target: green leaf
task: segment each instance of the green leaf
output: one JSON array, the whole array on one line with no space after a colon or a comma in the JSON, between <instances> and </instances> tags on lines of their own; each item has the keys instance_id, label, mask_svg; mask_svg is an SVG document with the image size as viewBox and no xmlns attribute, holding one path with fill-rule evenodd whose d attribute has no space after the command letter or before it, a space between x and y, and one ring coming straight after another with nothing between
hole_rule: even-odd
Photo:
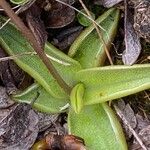
<instances>
[{"instance_id":1,"label":"green leaf","mask_svg":"<svg viewBox=\"0 0 150 150\"><path fill-rule=\"evenodd\" d=\"M121 127L113 111L107 105L103 103L104 104L100 104L87 106L78 114L77 114L72 110L70 110L68 118L69 133L74 134L84 139L88 150L127 150L127 146L125 140Z\"/></svg>"},{"instance_id":2,"label":"green leaf","mask_svg":"<svg viewBox=\"0 0 150 150\"><path fill-rule=\"evenodd\" d=\"M74 42L70 48L68 55L76 60L81 64L83 68L90 68L98 66L104 62L106 57L105 52L102 41L100 40L96 31L93 24L91 26L85 29ZM119 10L113 8L111 9L110 9L98 18L96 21L105 31L104 32L101 28L101 33L104 39L108 49L110 49L111 44L115 36L117 28L119 17Z\"/></svg>"},{"instance_id":3,"label":"green leaf","mask_svg":"<svg viewBox=\"0 0 150 150\"><path fill-rule=\"evenodd\" d=\"M80 13L78 13L77 16L78 22L82 25L86 27L90 26L92 23L92 21L90 20L82 14ZM91 12L90 13L91 15L94 20L95 20L95 14ZM82 13L86 14L83 8L81 11Z\"/></svg>"},{"instance_id":4,"label":"green leaf","mask_svg":"<svg viewBox=\"0 0 150 150\"><path fill-rule=\"evenodd\" d=\"M92 150L97 150L101 149L110 150L126 150L127 148L126 140L125 140L122 129L118 120L114 113L108 105L104 103L95 105L86 106L82 106L84 101L85 101L84 97L86 93L83 91L87 90L85 85L84 90L78 91L80 90L76 90L76 85L71 93L71 103L73 98L72 97L76 97L75 104L70 103L73 109L69 111L68 120L70 133L77 135L83 138L87 147L87 149ZM102 42L99 42L98 37L95 30L93 31L94 27L92 26L83 31L83 32L77 39L72 46L69 54L75 59L81 62L82 66L86 68L100 66L98 65L103 65L105 58L105 52L102 46ZM113 9L109 9L106 13L102 15L99 20L105 29L105 26L108 32L109 30L109 36L111 41L106 42L108 48L110 48L110 44L115 36L118 20L119 12ZM81 82L84 77L89 76L89 74L84 74L81 79ZM81 92L82 96L78 99L77 95ZM79 77L77 72L77 77L80 84L81 84ZM110 18L115 18L113 23ZM106 37L106 32L102 35ZM92 76L91 79L89 77L89 81L92 80ZM91 83L94 84L98 84L99 80L98 83ZM95 100L95 97L91 98ZM79 107L73 107L77 105Z\"/></svg>"},{"instance_id":5,"label":"green leaf","mask_svg":"<svg viewBox=\"0 0 150 150\"><path fill-rule=\"evenodd\" d=\"M66 98L66 94L63 90L58 84L57 82L49 72L45 65L43 63L37 55L23 55L20 57L16 57L15 61L20 68L21 68L34 78L48 93L54 97L59 98ZM53 46L50 44L46 44L45 47L45 52L57 70L58 72L67 84L71 87L75 85L76 83L74 76L75 72L79 71L81 68L80 64L76 61L67 56L58 50ZM5 50L6 50L9 55L16 55L25 53L30 52L34 52L33 48L31 46L28 42L16 28L11 24L8 24L0 30L0 43ZM4 20L0 18L0 21L3 22Z\"/></svg>"},{"instance_id":6,"label":"green leaf","mask_svg":"<svg viewBox=\"0 0 150 150\"><path fill-rule=\"evenodd\" d=\"M49 94L46 90L37 84L34 84L32 85L22 92L17 93L16 95L12 95L12 97L11 97L14 101L27 103L33 105L31 106L39 111L47 113L60 113L66 111L66 110L69 106L69 101L68 97L61 99L55 98Z\"/></svg>"},{"instance_id":7,"label":"green leaf","mask_svg":"<svg viewBox=\"0 0 150 150\"><path fill-rule=\"evenodd\" d=\"M85 105L89 105L93 104L100 103L115 99L129 95L145 90L150 88L150 64L142 64L144 65L124 66L111 66L96 68L82 70L80 71L76 74L79 81L80 82L84 84L85 88L84 99L84 103Z\"/></svg>"},{"instance_id":8,"label":"green leaf","mask_svg":"<svg viewBox=\"0 0 150 150\"><path fill-rule=\"evenodd\" d=\"M23 4L29 1L30 0L10 0L10 2L12 2L14 4L19 4L17 5Z\"/></svg>"},{"instance_id":9,"label":"green leaf","mask_svg":"<svg viewBox=\"0 0 150 150\"><path fill-rule=\"evenodd\" d=\"M70 96L71 105L76 113L79 113L81 110L83 106L83 101L84 89L84 85L82 83L78 83L72 90Z\"/></svg>"},{"instance_id":10,"label":"green leaf","mask_svg":"<svg viewBox=\"0 0 150 150\"><path fill-rule=\"evenodd\" d=\"M17 57L14 61L25 71L33 77L39 83L36 83L32 85L24 91L20 92L15 95L12 96L13 100L20 102L30 103L35 99L36 99L33 105L33 107L40 111L48 113L59 113L65 110L65 107L68 106L68 102L69 96L64 93L55 80L49 73L47 69L43 63L39 58L37 55L32 54L30 55L22 55L21 57ZM76 84L74 73L81 69L81 65L76 61L75 61L55 48L53 45L47 43L45 46L45 51L47 55L54 65L59 73L67 83L68 85L73 86ZM0 43L4 48L10 55L14 55L21 54L29 52L34 52L33 48L30 45L27 41L22 35L15 27L15 26L11 24L8 24L0 30ZM5 19L1 19L2 23ZM38 98L37 94L39 94Z\"/></svg>"}]
</instances>

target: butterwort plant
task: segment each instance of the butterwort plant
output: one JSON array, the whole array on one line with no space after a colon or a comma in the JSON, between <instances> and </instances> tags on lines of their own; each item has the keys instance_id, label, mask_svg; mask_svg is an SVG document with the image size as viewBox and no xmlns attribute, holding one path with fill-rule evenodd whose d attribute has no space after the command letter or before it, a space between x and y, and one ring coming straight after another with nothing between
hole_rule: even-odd
<instances>
[{"instance_id":1,"label":"butterwort plant","mask_svg":"<svg viewBox=\"0 0 150 150\"><path fill-rule=\"evenodd\" d=\"M111 108L107 104L108 101L116 99L145 90L150 88L150 64L142 64L130 66L119 65L109 66L104 66L104 62L106 58L104 43L99 38L93 25L91 25L84 30L74 42L70 48L68 55L64 54L50 43L46 43L44 51L56 69L58 73L66 83L72 89L70 94L68 94L61 88L57 82L49 72L39 57L35 54L34 50L27 40L22 35L13 24L9 23L0 30L0 43L9 55L16 55L26 53L32 53L32 55L23 55L14 59L17 65L25 71L35 79L36 82L23 91L19 91L16 95L12 95L12 99L17 102L22 102L30 104L34 99L33 108L34 108L42 112L49 113L57 113L68 112L68 127L69 133L79 136L84 139L87 149L94 150L104 149L117 150L126 150L127 146L125 138L120 124L116 116ZM102 28L101 33L108 49L111 50L111 44L116 34L119 17L119 9L111 8L99 17L96 21ZM0 20L3 23L5 20L2 16Z\"/></svg>"}]
</instances>

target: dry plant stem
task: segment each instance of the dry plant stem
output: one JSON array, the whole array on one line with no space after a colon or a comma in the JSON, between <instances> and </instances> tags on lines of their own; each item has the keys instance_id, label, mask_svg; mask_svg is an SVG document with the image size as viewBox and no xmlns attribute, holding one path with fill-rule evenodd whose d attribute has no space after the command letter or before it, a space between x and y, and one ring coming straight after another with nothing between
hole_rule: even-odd
<instances>
[{"instance_id":1,"label":"dry plant stem","mask_svg":"<svg viewBox=\"0 0 150 150\"><path fill-rule=\"evenodd\" d=\"M36 55L36 52L27 52L25 53L21 53L19 54L6 57L0 58L0 63L6 61L10 60L14 60L19 57L21 57L25 55Z\"/></svg>"},{"instance_id":2,"label":"dry plant stem","mask_svg":"<svg viewBox=\"0 0 150 150\"><path fill-rule=\"evenodd\" d=\"M14 8L18 8L19 7L19 9L17 11L15 11L16 14L22 13L21 12L23 12L26 10L37 0L32 0L31 2L28 3L25 3L24 5L18 5L15 7ZM10 18L0 27L1 30L6 25L12 20ZM2 10L4 11L3 9ZM13 9L13 8L12 9Z\"/></svg>"},{"instance_id":3,"label":"dry plant stem","mask_svg":"<svg viewBox=\"0 0 150 150\"><path fill-rule=\"evenodd\" d=\"M16 6L12 8L13 10L18 8L19 7L21 6L19 5ZM0 8L0 11L4 11L5 10Z\"/></svg>"},{"instance_id":4,"label":"dry plant stem","mask_svg":"<svg viewBox=\"0 0 150 150\"><path fill-rule=\"evenodd\" d=\"M60 87L64 89L64 91L68 94L70 94L71 89L65 82L58 73L57 71L52 64L50 60L49 60L44 52L44 51L41 47L37 42L35 38L28 28L27 28L23 22L14 12L11 8L9 4L4 0L0 0L0 5L4 10L8 16L9 16L12 21L18 28L21 32L27 39L30 43L40 58L46 66L47 67L49 71L56 80L60 86Z\"/></svg>"},{"instance_id":5,"label":"dry plant stem","mask_svg":"<svg viewBox=\"0 0 150 150\"><path fill-rule=\"evenodd\" d=\"M96 22L92 21L93 24L98 34L98 35L104 46L105 51L111 65L113 65L113 62L109 53L108 49L106 45L106 42L105 42L101 33L99 29L98 30L98 26L94 23ZM92 17L89 11L85 5L82 0L79 0L80 3L89 17L92 18Z\"/></svg>"},{"instance_id":6,"label":"dry plant stem","mask_svg":"<svg viewBox=\"0 0 150 150\"><path fill-rule=\"evenodd\" d=\"M131 132L138 142L143 150L148 150L145 145L144 145L142 141L138 135L130 125L128 121L127 120L124 115L118 107L118 106L114 104L115 105L113 105L118 115L126 126L127 126L130 132Z\"/></svg>"},{"instance_id":7,"label":"dry plant stem","mask_svg":"<svg viewBox=\"0 0 150 150\"><path fill-rule=\"evenodd\" d=\"M0 30L8 24L11 20L10 18L3 24L2 25L0 28ZM18 14L21 8L21 7L14 13Z\"/></svg>"}]
</instances>

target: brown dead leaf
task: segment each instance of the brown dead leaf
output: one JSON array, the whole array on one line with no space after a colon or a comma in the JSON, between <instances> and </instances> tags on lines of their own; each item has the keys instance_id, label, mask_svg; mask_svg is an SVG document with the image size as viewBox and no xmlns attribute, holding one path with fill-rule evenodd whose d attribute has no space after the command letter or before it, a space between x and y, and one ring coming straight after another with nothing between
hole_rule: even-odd
<instances>
[{"instance_id":1,"label":"brown dead leaf","mask_svg":"<svg viewBox=\"0 0 150 150\"><path fill-rule=\"evenodd\" d=\"M124 116L132 128L135 129L136 125L137 125L137 121L133 110L132 109L129 104L124 104L126 103L122 100L118 101L118 108L121 109L119 110L123 112L121 113L125 115ZM132 134L129 129L127 125L125 124L123 124L123 128L124 127L128 140L132 135Z\"/></svg>"},{"instance_id":2,"label":"brown dead leaf","mask_svg":"<svg viewBox=\"0 0 150 150\"><path fill-rule=\"evenodd\" d=\"M133 27L133 15L131 14L129 8L128 10L127 2L125 5L125 16L124 20L125 36L124 38L125 42L125 49L122 55L122 59L124 64L129 65L131 65L135 63L138 58L141 51L141 48L140 39L138 35L135 31Z\"/></svg>"},{"instance_id":3,"label":"brown dead leaf","mask_svg":"<svg viewBox=\"0 0 150 150\"><path fill-rule=\"evenodd\" d=\"M74 20L75 16L75 11L67 6L64 5L60 3L55 1L56 0L50 0L51 7L50 11L45 14L47 14L47 18L46 25L47 23L47 28L61 28L69 24ZM63 2L70 4L71 4L75 1L72 0L70 1L68 0L63 0Z\"/></svg>"},{"instance_id":4,"label":"brown dead leaf","mask_svg":"<svg viewBox=\"0 0 150 150\"><path fill-rule=\"evenodd\" d=\"M148 150L149 148L150 150L150 121L146 119L145 119L140 115L137 114L136 116L137 120L137 126L135 130L137 131L140 138L146 146ZM143 150L139 144L135 139L132 144L130 149L133 150Z\"/></svg>"},{"instance_id":5,"label":"brown dead leaf","mask_svg":"<svg viewBox=\"0 0 150 150\"><path fill-rule=\"evenodd\" d=\"M38 43L41 47L42 48L44 48L45 42L46 42L48 37L47 36L47 32L46 32L44 24L40 17L41 15L41 10L37 5L33 4L28 10L26 13L26 19L29 27L32 32Z\"/></svg>"},{"instance_id":6,"label":"brown dead leaf","mask_svg":"<svg viewBox=\"0 0 150 150\"><path fill-rule=\"evenodd\" d=\"M7 109L6 110L7 113L6 113L2 110L0 110L0 114L3 113L6 115L0 115L4 117L0 119L0 149L3 150L28 150L32 145L36 139L39 130L38 127L38 115L33 111L29 105L25 104L18 104L10 108L9 111L9 113Z\"/></svg>"},{"instance_id":7,"label":"brown dead leaf","mask_svg":"<svg viewBox=\"0 0 150 150\"><path fill-rule=\"evenodd\" d=\"M46 114L38 112L39 120L39 124L38 122L39 126L39 132L45 131L46 129L50 127L54 124L55 124L55 123L58 118L58 114Z\"/></svg>"},{"instance_id":8,"label":"brown dead leaf","mask_svg":"<svg viewBox=\"0 0 150 150\"><path fill-rule=\"evenodd\" d=\"M8 108L9 107L13 105L14 103L15 102L11 100L7 93L6 88L5 88L1 86L0 87L0 109Z\"/></svg>"},{"instance_id":9,"label":"brown dead leaf","mask_svg":"<svg viewBox=\"0 0 150 150\"><path fill-rule=\"evenodd\" d=\"M105 7L109 8L121 2L122 1L124 0L94 0L94 3L99 5L103 5Z\"/></svg>"},{"instance_id":10,"label":"brown dead leaf","mask_svg":"<svg viewBox=\"0 0 150 150\"><path fill-rule=\"evenodd\" d=\"M53 38L52 44L53 44L59 48L60 50L64 50L70 46L79 35L81 32L83 28L84 27L79 26L77 27L72 27L68 29L64 30L58 34L55 38Z\"/></svg>"},{"instance_id":11,"label":"brown dead leaf","mask_svg":"<svg viewBox=\"0 0 150 150\"><path fill-rule=\"evenodd\" d=\"M17 65L14 61L10 60L9 63L9 67L12 75L15 81L15 84L19 90L22 90L26 88L33 83L33 80L31 76L30 76L26 73L18 66Z\"/></svg>"},{"instance_id":12,"label":"brown dead leaf","mask_svg":"<svg viewBox=\"0 0 150 150\"><path fill-rule=\"evenodd\" d=\"M35 144L32 148L32 150L36 149L38 147L42 148L40 149L44 149L57 150L55 149L62 150L86 150L85 146L84 145L84 140L82 138L72 135L59 135L49 134L44 138L46 139L43 139Z\"/></svg>"},{"instance_id":13,"label":"brown dead leaf","mask_svg":"<svg viewBox=\"0 0 150 150\"><path fill-rule=\"evenodd\" d=\"M12 93L16 92L17 89L15 85L15 82L10 71L9 65L9 61L2 61L4 62L0 62L0 77L3 83L7 90L8 94L12 94ZM0 48L0 58L6 57L7 55L1 47Z\"/></svg>"},{"instance_id":14,"label":"brown dead leaf","mask_svg":"<svg viewBox=\"0 0 150 150\"><path fill-rule=\"evenodd\" d=\"M134 22L134 27L136 31L140 36L141 37L143 37L146 41L150 42L150 1L148 0L139 0L141 1L136 1L135 3L135 7Z\"/></svg>"}]
</instances>

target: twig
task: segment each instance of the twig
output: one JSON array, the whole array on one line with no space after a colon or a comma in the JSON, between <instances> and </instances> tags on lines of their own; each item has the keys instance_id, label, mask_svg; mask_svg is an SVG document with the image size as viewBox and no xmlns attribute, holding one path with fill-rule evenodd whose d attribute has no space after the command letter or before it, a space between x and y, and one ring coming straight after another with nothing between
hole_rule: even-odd
<instances>
[{"instance_id":1,"label":"twig","mask_svg":"<svg viewBox=\"0 0 150 150\"><path fill-rule=\"evenodd\" d=\"M16 5L18 6L15 6L12 8L13 10L18 8L19 6L20 8L20 5ZM0 11L4 11L5 10L0 8Z\"/></svg>"},{"instance_id":2,"label":"twig","mask_svg":"<svg viewBox=\"0 0 150 150\"><path fill-rule=\"evenodd\" d=\"M19 54L6 57L0 58L0 63L4 61L13 60L19 57L21 57L25 55L35 55L37 53L33 52L28 52L24 53L21 53Z\"/></svg>"},{"instance_id":3,"label":"twig","mask_svg":"<svg viewBox=\"0 0 150 150\"><path fill-rule=\"evenodd\" d=\"M5 20L7 21L0 26L0 30L8 24L11 20L10 18L7 20ZM21 7L16 11L15 12L16 14L20 14L19 13L21 9Z\"/></svg>"},{"instance_id":4,"label":"twig","mask_svg":"<svg viewBox=\"0 0 150 150\"><path fill-rule=\"evenodd\" d=\"M143 150L148 150L138 135L131 126L124 115L121 111L118 106L114 104L115 105L113 105L116 111L116 112L123 122L128 128L130 132L134 135L135 138L138 142Z\"/></svg>"},{"instance_id":5,"label":"twig","mask_svg":"<svg viewBox=\"0 0 150 150\"><path fill-rule=\"evenodd\" d=\"M71 89L65 82L58 73L57 71L52 64L50 60L49 60L44 52L44 50L40 47L35 38L28 28L27 28L23 22L14 12L11 8L9 4L4 0L0 0L0 5L11 19L12 21L18 28L21 32L27 39L30 43L40 58L46 66L47 67L49 71L56 80L60 86L60 87L64 89L64 91L68 94L70 94Z\"/></svg>"},{"instance_id":6,"label":"twig","mask_svg":"<svg viewBox=\"0 0 150 150\"><path fill-rule=\"evenodd\" d=\"M98 34L98 35L104 46L105 51L111 65L113 65L113 62L109 53L109 51L106 45L106 43L99 29L98 28L97 23L96 25L94 21L92 21L93 24ZM85 5L82 0L79 0L80 3L89 17L92 18L92 16L89 11L87 7ZM109 39L108 38L108 40L109 40Z\"/></svg>"},{"instance_id":7,"label":"twig","mask_svg":"<svg viewBox=\"0 0 150 150\"><path fill-rule=\"evenodd\" d=\"M18 6L14 7L19 9L14 12L17 14L21 13L29 8L36 0L31 0L33 1L30 1L22 5L16 5ZM0 28L1 29L8 24L11 20L10 18L7 20L6 21L3 25L2 23L2 26ZM2 10L4 11L3 8ZM19 7L20 8L18 8L18 7ZM12 7L12 9L13 9L13 8Z\"/></svg>"}]
</instances>

